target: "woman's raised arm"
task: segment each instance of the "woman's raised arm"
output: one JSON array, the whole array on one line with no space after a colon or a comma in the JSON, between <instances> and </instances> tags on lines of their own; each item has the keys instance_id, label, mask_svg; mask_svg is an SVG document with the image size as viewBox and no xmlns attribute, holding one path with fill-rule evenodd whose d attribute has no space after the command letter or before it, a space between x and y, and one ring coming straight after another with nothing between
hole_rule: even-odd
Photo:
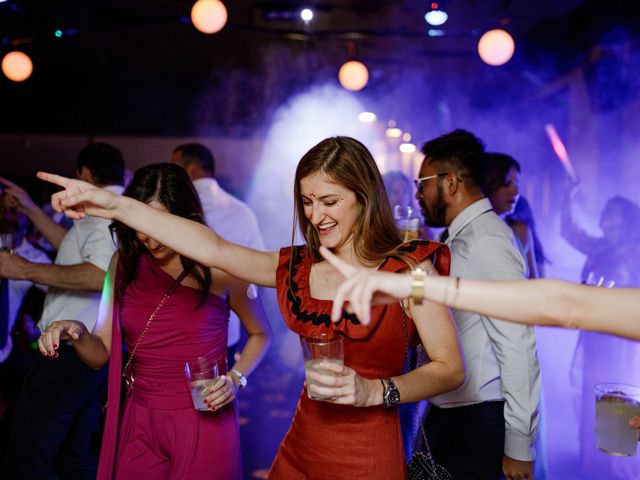
<instances>
[{"instance_id":1,"label":"woman's raised arm","mask_svg":"<svg viewBox=\"0 0 640 480\"><path fill-rule=\"evenodd\" d=\"M640 308L640 289L608 289L576 284L564 281L546 279L511 281L486 281L462 280L451 277L431 277L424 279L423 294L426 299L456 308L515 322L536 325L544 325L604 332L640 341L640 323L636 314ZM339 319L345 301L349 301L348 310L353 311L363 323L368 323L371 304L387 303L411 296L412 279L410 275L366 271L347 264L321 246L320 253L347 278L335 295L332 316L335 320Z\"/></svg>"},{"instance_id":2,"label":"woman's raised arm","mask_svg":"<svg viewBox=\"0 0 640 480\"><path fill-rule=\"evenodd\" d=\"M199 223L158 210L131 198L118 195L85 182L43 172L38 172L38 178L65 188L52 196L52 205L55 210L63 213L76 220L88 215L116 220L154 239L177 252L202 264L220 269L239 279L262 286L276 287L276 270L279 256L278 252L262 252L228 242L204 225Z\"/></svg>"}]
</instances>

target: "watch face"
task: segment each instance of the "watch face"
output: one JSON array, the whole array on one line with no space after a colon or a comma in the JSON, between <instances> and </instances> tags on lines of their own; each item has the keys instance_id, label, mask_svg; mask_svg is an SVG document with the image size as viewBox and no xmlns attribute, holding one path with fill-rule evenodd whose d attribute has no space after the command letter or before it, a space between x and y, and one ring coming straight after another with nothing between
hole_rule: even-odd
<instances>
[{"instance_id":1,"label":"watch face","mask_svg":"<svg viewBox=\"0 0 640 480\"><path fill-rule=\"evenodd\" d=\"M245 375L234 369L229 372L230 373L236 378L239 384L240 388L242 388L246 387L247 383L247 379Z\"/></svg>"},{"instance_id":2,"label":"watch face","mask_svg":"<svg viewBox=\"0 0 640 480\"><path fill-rule=\"evenodd\" d=\"M390 405L398 405L400 401L400 395L398 390L396 389L391 389L389 392L388 397L388 401Z\"/></svg>"}]
</instances>

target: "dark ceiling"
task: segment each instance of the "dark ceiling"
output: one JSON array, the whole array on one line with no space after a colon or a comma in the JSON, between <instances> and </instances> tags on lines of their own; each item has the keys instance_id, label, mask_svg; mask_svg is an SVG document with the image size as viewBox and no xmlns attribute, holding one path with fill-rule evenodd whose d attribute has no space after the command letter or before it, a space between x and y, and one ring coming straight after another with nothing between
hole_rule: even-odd
<instances>
[{"instance_id":1,"label":"dark ceiling","mask_svg":"<svg viewBox=\"0 0 640 480\"><path fill-rule=\"evenodd\" d=\"M323 79L335 78L340 64L351 57L362 59L372 71L368 94L382 94L392 72L407 70L434 60L452 59L459 70L480 64L474 49L480 34L491 28L504 27L519 41L528 37L521 50L532 63L550 51L566 48L568 56L582 50L581 60L593 44L596 2L576 0L451 0L439 3L450 13L441 37L430 37L423 17L430 3L424 0L286 1L224 0L230 16L224 31L210 36L197 32L188 19L192 1L166 0L87 1L78 0L8 1L0 4L2 53L14 46L28 53L34 61L34 76L20 85L0 78L0 98L9 114L0 119L1 131L158 134L188 134L194 132L194 122L205 120L225 132L243 134L238 124L252 128L292 93ZM317 9L315 19L307 26L293 15L304 5ZM606 2L619 5L617 17L609 23L618 22L624 6L633 2ZM565 47L554 46L550 40L560 38ZM56 29L63 32L61 39L53 35Z\"/></svg>"}]
</instances>

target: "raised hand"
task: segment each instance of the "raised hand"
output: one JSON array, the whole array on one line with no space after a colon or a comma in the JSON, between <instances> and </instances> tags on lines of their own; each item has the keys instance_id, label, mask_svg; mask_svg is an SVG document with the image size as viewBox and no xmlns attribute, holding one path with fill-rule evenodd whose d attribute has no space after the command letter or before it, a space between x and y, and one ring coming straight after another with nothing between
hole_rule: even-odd
<instances>
[{"instance_id":1,"label":"raised hand","mask_svg":"<svg viewBox=\"0 0 640 480\"><path fill-rule=\"evenodd\" d=\"M86 329L85 325L81 322L73 320L53 321L42 333L38 340L38 346L41 353L45 356L58 357L57 351L60 345L61 341L70 340L75 341L80 340Z\"/></svg>"},{"instance_id":2,"label":"raised hand","mask_svg":"<svg viewBox=\"0 0 640 480\"><path fill-rule=\"evenodd\" d=\"M348 301L347 311L355 313L360 321L367 326L370 322L370 311L371 305L393 303L410 295L411 287L411 277L407 275L384 272L379 272L355 267L343 261L324 247L320 247L320 252L324 258L346 278L345 282L338 288L333 302L332 313L332 321L340 320L344 303Z\"/></svg>"},{"instance_id":3,"label":"raised hand","mask_svg":"<svg viewBox=\"0 0 640 480\"><path fill-rule=\"evenodd\" d=\"M80 180L67 178L59 175L43 172L38 172L37 177L42 180L55 184L65 189L54 194L51 201L52 207L58 212L62 212L69 217L75 220L79 220L86 215L90 215L110 219L114 218L117 202L120 196L109 191Z\"/></svg>"},{"instance_id":4,"label":"raised hand","mask_svg":"<svg viewBox=\"0 0 640 480\"><path fill-rule=\"evenodd\" d=\"M26 213L34 209L36 205L26 191L20 187L18 185L3 177L0 177L0 183L6 185L6 191L15 203L18 209Z\"/></svg>"}]
</instances>

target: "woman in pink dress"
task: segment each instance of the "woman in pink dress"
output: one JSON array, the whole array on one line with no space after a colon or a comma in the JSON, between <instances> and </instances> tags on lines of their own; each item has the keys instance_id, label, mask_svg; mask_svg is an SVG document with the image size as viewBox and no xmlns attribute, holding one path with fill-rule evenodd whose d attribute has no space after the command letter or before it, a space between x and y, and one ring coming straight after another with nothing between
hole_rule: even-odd
<instances>
[{"instance_id":1,"label":"woman in pink dress","mask_svg":"<svg viewBox=\"0 0 640 480\"><path fill-rule=\"evenodd\" d=\"M109 270L103 293L100 315L94 332L87 332L82 323L71 320L56 321L47 328L38 344L43 354L55 356L60 341L70 340L79 356L91 367L99 368L110 360L107 415L98 471L98 479L210 479L229 480L241 478L240 442L235 396L246 381L245 377L256 367L268 347L271 331L259 301L247 298L247 284L216 269L205 267L180 255L157 241L118 222L113 223L120 244ZM173 164L156 164L139 169L124 194L160 210L203 223L203 215L197 194L184 170ZM210 411L203 412L195 410L185 375L185 362L203 357L218 363L220 376L210 388L204 400ZM238 314L250 337L238 361L229 371L225 361L229 306ZM121 404L121 382L123 374L121 347L123 340L131 360L134 383Z\"/></svg>"}]
</instances>

